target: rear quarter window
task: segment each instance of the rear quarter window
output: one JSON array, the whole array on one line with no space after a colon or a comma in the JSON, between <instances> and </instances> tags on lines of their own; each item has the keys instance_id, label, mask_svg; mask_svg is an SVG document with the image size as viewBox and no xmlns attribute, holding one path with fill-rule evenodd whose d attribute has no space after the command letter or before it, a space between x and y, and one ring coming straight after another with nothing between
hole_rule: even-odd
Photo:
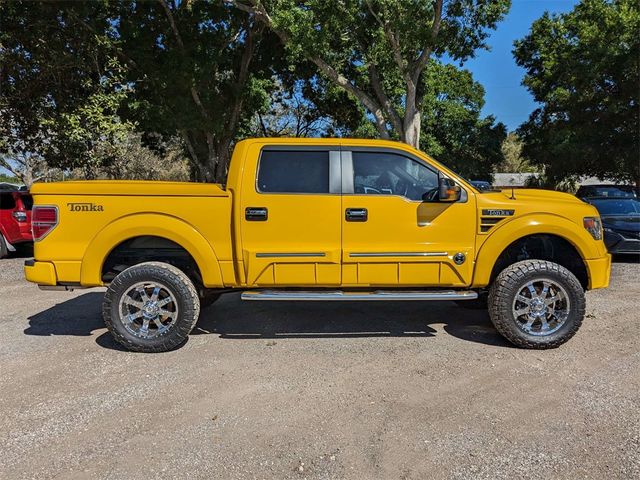
<instances>
[{"instance_id":1,"label":"rear quarter window","mask_svg":"<svg viewBox=\"0 0 640 480\"><path fill-rule=\"evenodd\" d=\"M262 193L299 193L322 194L329 193L329 151L317 151L267 150L262 152L260 159L257 182L257 190Z\"/></svg>"}]
</instances>

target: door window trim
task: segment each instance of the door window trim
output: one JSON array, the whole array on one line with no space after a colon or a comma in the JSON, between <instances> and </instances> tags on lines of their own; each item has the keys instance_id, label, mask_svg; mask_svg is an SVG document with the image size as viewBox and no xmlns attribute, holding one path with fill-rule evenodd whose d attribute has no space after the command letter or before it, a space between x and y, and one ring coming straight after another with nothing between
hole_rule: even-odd
<instances>
[{"instance_id":1,"label":"door window trim","mask_svg":"<svg viewBox=\"0 0 640 480\"><path fill-rule=\"evenodd\" d=\"M321 146L274 145L269 145L261 148L255 175L255 191L260 195L312 195L316 196L337 195L342 195L341 183L342 183L340 167L340 146L335 145ZM316 192L265 192L260 190L258 183L262 156L264 151L273 151L318 152L327 152L329 156L329 192L320 193Z\"/></svg>"},{"instance_id":2,"label":"door window trim","mask_svg":"<svg viewBox=\"0 0 640 480\"><path fill-rule=\"evenodd\" d=\"M438 176L444 173L435 167L425 162L418 157L408 152L391 148L379 147L343 147L341 152L342 168L342 191L343 195L363 196L371 196L367 194L355 193L355 173L353 165L353 152L368 153L388 153L403 156L429 169ZM374 195L378 197L394 197L401 198L408 202L415 203L426 203L422 200L413 200L403 195L387 193L381 193ZM468 194L464 186L457 182L456 183L461 189L461 194L460 198L456 203L466 203L468 200ZM445 175L448 179L450 176Z\"/></svg>"}]
</instances>

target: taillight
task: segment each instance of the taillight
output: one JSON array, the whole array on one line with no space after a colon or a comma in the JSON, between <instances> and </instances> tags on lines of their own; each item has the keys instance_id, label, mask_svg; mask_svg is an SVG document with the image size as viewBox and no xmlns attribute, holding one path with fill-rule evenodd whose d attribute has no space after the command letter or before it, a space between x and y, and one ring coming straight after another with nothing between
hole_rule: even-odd
<instances>
[{"instance_id":1,"label":"taillight","mask_svg":"<svg viewBox=\"0 0 640 480\"><path fill-rule=\"evenodd\" d=\"M46 236L49 232L53 230L58 223L58 209L54 206L34 206L32 212L32 231L35 242L36 241L40 240Z\"/></svg>"},{"instance_id":2,"label":"taillight","mask_svg":"<svg viewBox=\"0 0 640 480\"><path fill-rule=\"evenodd\" d=\"M12 215L16 221L23 223L27 221L27 215L25 212L21 211L14 211Z\"/></svg>"}]
</instances>

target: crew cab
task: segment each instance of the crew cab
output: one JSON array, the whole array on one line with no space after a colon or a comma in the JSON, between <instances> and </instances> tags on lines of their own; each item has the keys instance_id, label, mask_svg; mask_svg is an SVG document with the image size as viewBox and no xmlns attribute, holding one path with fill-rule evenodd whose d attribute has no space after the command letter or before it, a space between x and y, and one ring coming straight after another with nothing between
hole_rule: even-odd
<instances>
[{"instance_id":1,"label":"crew cab","mask_svg":"<svg viewBox=\"0 0 640 480\"><path fill-rule=\"evenodd\" d=\"M516 345L529 348L553 348L570 339L582 323L585 310L585 290L608 287L611 260L602 240L602 228L597 209L568 194L539 190L480 191L428 155L399 142L350 139L247 139L236 144L225 185L160 182L91 181L38 184L31 189L35 199L33 218L36 257L25 265L26 278L44 288L68 289L107 286L102 312L107 326L117 341L131 350L149 352L169 350L183 344L198 318L201 306L211 303L223 292L242 290L242 300L355 301L407 301L452 300L463 306L487 309L498 331Z\"/></svg>"},{"instance_id":2,"label":"crew cab","mask_svg":"<svg viewBox=\"0 0 640 480\"><path fill-rule=\"evenodd\" d=\"M31 210L33 201L31 195L27 192L16 189L6 189L0 190L0 259L5 257L11 252L16 251L16 247L31 243L33 239L31 229Z\"/></svg>"}]
</instances>

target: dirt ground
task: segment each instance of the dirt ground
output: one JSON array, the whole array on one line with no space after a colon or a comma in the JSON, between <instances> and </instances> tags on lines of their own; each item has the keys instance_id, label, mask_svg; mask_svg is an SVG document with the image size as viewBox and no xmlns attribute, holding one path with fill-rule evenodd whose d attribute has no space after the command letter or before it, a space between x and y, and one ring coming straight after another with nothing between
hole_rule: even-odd
<instances>
[{"instance_id":1,"label":"dirt ground","mask_svg":"<svg viewBox=\"0 0 640 480\"><path fill-rule=\"evenodd\" d=\"M625 261L614 263L611 289L589 292L584 326L569 343L553 351L529 351L512 348L494 330L485 312L464 311L451 303L313 303L241 302L236 294L226 295L203 313L195 332L180 350L163 354L137 354L120 350L106 331L100 317L101 291L95 290L72 292L43 292L22 280L22 258L0 260L0 479L55 478L151 479L160 478L243 479L353 479L526 478L625 479L640 478L640 263Z\"/></svg>"}]
</instances>

